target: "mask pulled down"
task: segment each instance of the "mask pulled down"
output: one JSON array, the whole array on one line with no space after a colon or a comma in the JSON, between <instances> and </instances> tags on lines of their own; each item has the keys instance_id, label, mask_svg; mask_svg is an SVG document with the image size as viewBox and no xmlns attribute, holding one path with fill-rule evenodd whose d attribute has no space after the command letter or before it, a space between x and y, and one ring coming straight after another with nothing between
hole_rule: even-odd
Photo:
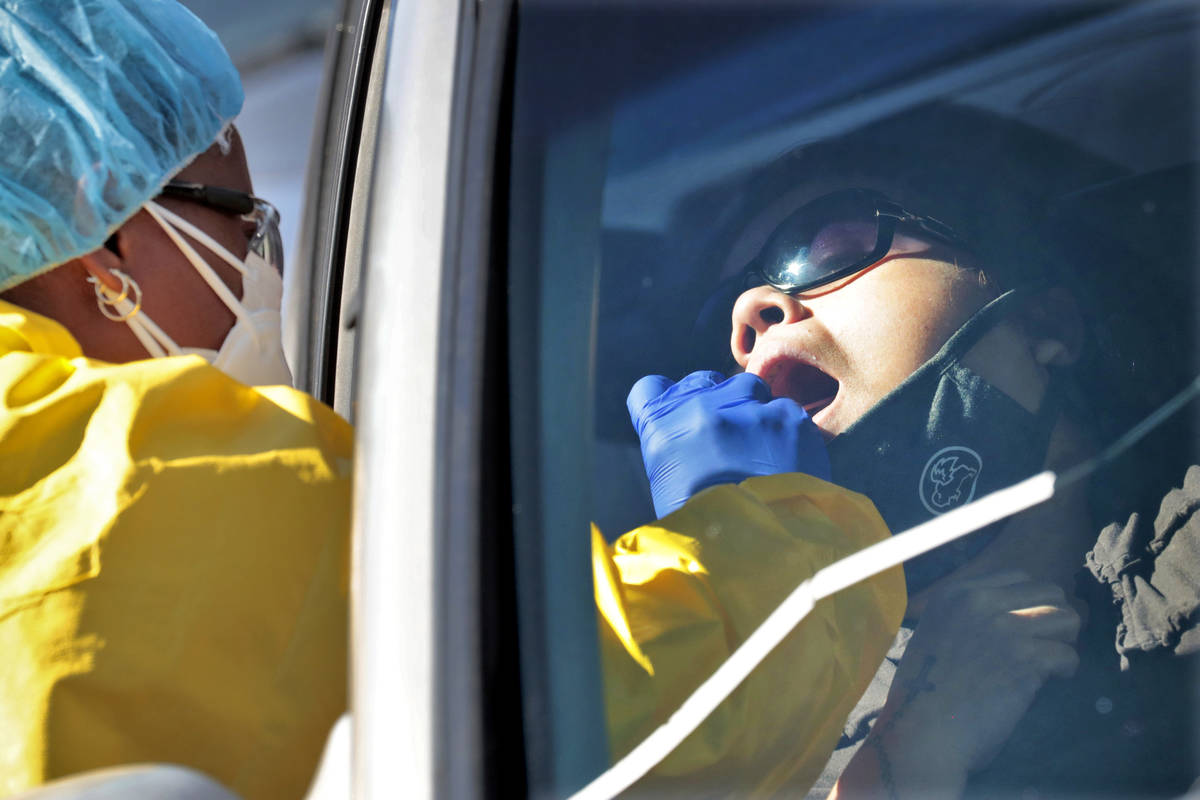
<instances>
[{"instance_id":1,"label":"mask pulled down","mask_svg":"<svg viewBox=\"0 0 1200 800\"><path fill-rule=\"evenodd\" d=\"M1051 434L1061 409L1056 383L1052 380L1037 412L1032 413L964 364L963 359L977 341L1003 319L1020 295L1012 290L980 309L949 339L942 349L828 445L833 482L870 498L894 534L1035 474L1043 468ZM969 561L994 539L1002 522L904 563L908 592L912 595Z\"/></svg>"}]
</instances>

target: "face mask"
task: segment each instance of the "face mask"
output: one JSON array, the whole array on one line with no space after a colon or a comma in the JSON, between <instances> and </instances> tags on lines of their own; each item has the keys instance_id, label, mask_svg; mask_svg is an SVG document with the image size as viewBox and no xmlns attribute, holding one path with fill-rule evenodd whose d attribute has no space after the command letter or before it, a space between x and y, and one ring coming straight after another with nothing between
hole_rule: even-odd
<instances>
[{"instance_id":1,"label":"face mask","mask_svg":"<svg viewBox=\"0 0 1200 800\"><path fill-rule=\"evenodd\" d=\"M962 358L978 340L1000 320L1018 296L1011 290L975 313L935 355L828 445L833 482L871 498L892 532L899 532L1030 476L1043 468L1051 433L1060 412L1056 382L1052 380L1035 415L961 363ZM999 523L906 562L904 568L910 596L967 562L996 537Z\"/></svg>"},{"instance_id":2,"label":"face mask","mask_svg":"<svg viewBox=\"0 0 1200 800\"><path fill-rule=\"evenodd\" d=\"M248 385L291 385L292 377L285 359L281 338L281 319L282 279L278 272L259 255L251 251L243 262L194 225L158 204L150 201L145 207L216 294L235 315L236 321L217 351L199 348L181 348L154 322L127 299L113 304L152 357L159 357L189 354L199 355L233 378ZM240 301L180 233L185 233L201 243L241 273L243 290Z\"/></svg>"}]
</instances>

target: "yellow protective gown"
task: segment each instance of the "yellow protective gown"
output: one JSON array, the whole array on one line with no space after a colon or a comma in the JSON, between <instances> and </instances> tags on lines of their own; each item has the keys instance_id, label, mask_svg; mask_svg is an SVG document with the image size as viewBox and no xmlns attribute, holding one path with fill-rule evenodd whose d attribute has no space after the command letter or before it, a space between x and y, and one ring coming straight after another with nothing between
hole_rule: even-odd
<instances>
[{"instance_id":1,"label":"yellow protective gown","mask_svg":"<svg viewBox=\"0 0 1200 800\"><path fill-rule=\"evenodd\" d=\"M207 772L246 799L302 797L333 721L346 709L347 554L352 432L349 425L312 398L284 387L249 389L193 356L112 365L85 359L71 335L56 322L0 301L0 713L0 797L78 771L131 762L176 762Z\"/></svg>"},{"instance_id":2,"label":"yellow protective gown","mask_svg":"<svg viewBox=\"0 0 1200 800\"><path fill-rule=\"evenodd\" d=\"M623 755L669 717L791 591L820 568L890 535L883 521L867 498L810 476L787 473L709 488L663 519L626 534L609 547L593 529L593 560L610 739L615 758ZM779 793L803 795L819 775L841 733L846 717L866 688L891 643L903 615L906 599L902 569L895 568L819 602L811 613L718 709L633 791L647 795L760 796Z\"/></svg>"},{"instance_id":3,"label":"yellow protective gown","mask_svg":"<svg viewBox=\"0 0 1200 800\"><path fill-rule=\"evenodd\" d=\"M352 429L309 396L284 388L247 388L193 356L113 365L84 359L67 330L50 320L0 301L0 653L0 796L79 771L133 762L174 762L201 769L247 799L302 796L330 726L345 707L347 611L345 575ZM866 499L805 475L785 475L712 488L660 522L631 532L610 547L593 531L593 555L607 706L614 753L621 754L661 723L795 585L821 567L888 534ZM898 569L819 604L813 614L715 715L655 772L657 780L697 775L707 787L804 788L822 766L845 717L882 658L904 608L903 581Z\"/></svg>"}]
</instances>

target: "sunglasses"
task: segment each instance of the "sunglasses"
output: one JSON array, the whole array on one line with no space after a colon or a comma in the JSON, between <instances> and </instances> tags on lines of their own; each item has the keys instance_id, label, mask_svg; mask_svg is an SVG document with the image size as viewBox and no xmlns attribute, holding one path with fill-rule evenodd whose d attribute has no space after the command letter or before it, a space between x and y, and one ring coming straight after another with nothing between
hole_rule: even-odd
<instances>
[{"instance_id":1,"label":"sunglasses","mask_svg":"<svg viewBox=\"0 0 1200 800\"><path fill-rule=\"evenodd\" d=\"M190 200L221 212L239 215L244 219L255 223L255 231L249 241L249 249L261 257L277 271L282 272L283 251L278 212L269 202L249 193L223 187L178 181L169 181L160 192L164 196Z\"/></svg>"},{"instance_id":2,"label":"sunglasses","mask_svg":"<svg viewBox=\"0 0 1200 800\"><path fill-rule=\"evenodd\" d=\"M760 252L747 267L747 286L766 284L789 295L803 293L860 271L880 262L890 251L897 226L903 224L915 226L932 238L959 247L967 247L966 243L948 226L934 218L911 213L878 192L865 189L846 189L822 196L808 203L787 217L773 232Z\"/></svg>"}]
</instances>

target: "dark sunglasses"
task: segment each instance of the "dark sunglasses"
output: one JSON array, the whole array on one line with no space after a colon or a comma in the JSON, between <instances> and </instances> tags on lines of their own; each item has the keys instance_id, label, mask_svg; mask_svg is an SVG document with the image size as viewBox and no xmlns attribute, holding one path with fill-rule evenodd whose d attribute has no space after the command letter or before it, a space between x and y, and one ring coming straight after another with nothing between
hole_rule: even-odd
<instances>
[{"instance_id":1,"label":"dark sunglasses","mask_svg":"<svg viewBox=\"0 0 1200 800\"><path fill-rule=\"evenodd\" d=\"M760 252L747 267L747 286L767 284L780 291L791 294L803 293L860 271L881 261L890 251L897 226L902 223L915 226L934 239L959 247L967 247L966 243L948 226L934 218L911 213L878 192L865 189L846 189L822 196L806 204L786 218L773 232Z\"/></svg>"}]
</instances>

